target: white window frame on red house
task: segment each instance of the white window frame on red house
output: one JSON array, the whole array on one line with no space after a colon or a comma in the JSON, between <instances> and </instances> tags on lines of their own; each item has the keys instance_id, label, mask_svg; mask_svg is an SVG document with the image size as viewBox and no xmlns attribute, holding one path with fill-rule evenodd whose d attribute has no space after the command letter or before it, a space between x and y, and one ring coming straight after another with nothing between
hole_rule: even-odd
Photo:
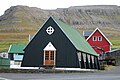
<instances>
[{"instance_id":1,"label":"white window frame on red house","mask_svg":"<svg viewBox=\"0 0 120 80\"><path fill-rule=\"evenodd\" d=\"M102 36L98 36L98 41L102 41Z\"/></svg>"},{"instance_id":2,"label":"white window frame on red house","mask_svg":"<svg viewBox=\"0 0 120 80\"><path fill-rule=\"evenodd\" d=\"M93 41L97 41L97 36L93 36Z\"/></svg>"}]
</instances>

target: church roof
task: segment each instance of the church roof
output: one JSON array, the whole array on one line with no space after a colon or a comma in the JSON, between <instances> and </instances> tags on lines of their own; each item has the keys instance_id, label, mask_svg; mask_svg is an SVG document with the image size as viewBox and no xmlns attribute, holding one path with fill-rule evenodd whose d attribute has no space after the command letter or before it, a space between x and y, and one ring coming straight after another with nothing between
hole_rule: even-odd
<instances>
[{"instance_id":1,"label":"church roof","mask_svg":"<svg viewBox=\"0 0 120 80\"><path fill-rule=\"evenodd\" d=\"M98 55L89 44L79 32L75 29L69 25L68 25L61 21L52 17L53 19L57 24L60 28L65 34L72 43L76 48L77 50L82 51L88 53L92 55L94 55L98 56Z\"/></svg>"},{"instance_id":2,"label":"church roof","mask_svg":"<svg viewBox=\"0 0 120 80\"><path fill-rule=\"evenodd\" d=\"M69 25L64 23L64 22L61 21L52 17L51 17L42 25L45 25L50 18L52 18L53 21L54 19L54 21L63 32L71 42L78 51L80 51L93 55L98 56L98 55L93 49L90 45L78 31ZM27 46L25 48L29 45L30 41ZM40 31L39 29L38 32ZM34 37L33 38L34 40Z\"/></svg>"}]
</instances>

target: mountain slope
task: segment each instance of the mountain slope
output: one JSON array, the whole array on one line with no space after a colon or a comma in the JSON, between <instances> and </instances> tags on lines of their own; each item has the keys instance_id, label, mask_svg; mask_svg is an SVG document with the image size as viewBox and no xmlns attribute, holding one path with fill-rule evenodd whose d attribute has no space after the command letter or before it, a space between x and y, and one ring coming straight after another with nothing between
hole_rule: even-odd
<instances>
[{"instance_id":1,"label":"mountain slope","mask_svg":"<svg viewBox=\"0 0 120 80\"><path fill-rule=\"evenodd\" d=\"M49 16L53 16L69 24L79 27L91 28L92 27L111 27L120 28L120 10L119 6L87 6L79 7L81 6L75 7L64 8L53 10L44 10L39 8L23 6L13 6L4 12L6 13L0 17L0 26L8 27L6 26L13 27L27 27L31 28L32 27L39 27Z\"/></svg>"},{"instance_id":2,"label":"mountain slope","mask_svg":"<svg viewBox=\"0 0 120 80\"><path fill-rule=\"evenodd\" d=\"M33 35L39 28L49 16L53 16L58 19L62 20L64 22L74 26L76 28L82 33L83 30L93 30L97 27L98 27L102 30L105 35L112 40L118 40L116 44L116 41L112 41L118 46L120 45L120 33L119 35L120 29L120 7L114 5L108 6L102 5L104 6L78 6L66 8L61 8L54 10L44 10L39 8L24 6L18 5L20 6L13 6L6 10L4 14L1 16L0 17L0 42L1 40L0 47L0 51L4 51L8 50L9 45L14 43L18 44L19 43L24 43L24 44L28 42L28 35L31 34Z\"/></svg>"}]
</instances>

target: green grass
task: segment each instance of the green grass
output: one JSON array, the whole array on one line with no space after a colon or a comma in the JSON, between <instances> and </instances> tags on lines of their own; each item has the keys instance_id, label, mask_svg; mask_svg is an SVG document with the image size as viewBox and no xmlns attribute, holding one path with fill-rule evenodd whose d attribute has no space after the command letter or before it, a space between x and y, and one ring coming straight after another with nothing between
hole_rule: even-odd
<instances>
[{"instance_id":1,"label":"green grass","mask_svg":"<svg viewBox=\"0 0 120 80\"><path fill-rule=\"evenodd\" d=\"M15 44L27 44L28 42L28 40L23 40L21 41L17 40L15 41L4 41L0 42L0 52L7 52L9 49L10 45Z\"/></svg>"},{"instance_id":2,"label":"green grass","mask_svg":"<svg viewBox=\"0 0 120 80\"><path fill-rule=\"evenodd\" d=\"M36 31L35 29L32 30L27 30L19 32L15 31L1 31L0 34L0 52L7 52L9 50L9 46L13 44L27 44L28 42L28 38L29 40L28 35L31 34L33 35Z\"/></svg>"},{"instance_id":3,"label":"green grass","mask_svg":"<svg viewBox=\"0 0 120 80\"><path fill-rule=\"evenodd\" d=\"M120 45L120 40L110 40L113 44L114 45Z\"/></svg>"},{"instance_id":4,"label":"green grass","mask_svg":"<svg viewBox=\"0 0 120 80\"><path fill-rule=\"evenodd\" d=\"M119 48L120 50L120 40L110 40L113 45L112 48Z\"/></svg>"},{"instance_id":5,"label":"green grass","mask_svg":"<svg viewBox=\"0 0 120 80\"><path fill-rule=\"evenodd\" d=\"M120 49L120 46L112 46L112 48L115 48Z\"/></svg>"}]
</instances>

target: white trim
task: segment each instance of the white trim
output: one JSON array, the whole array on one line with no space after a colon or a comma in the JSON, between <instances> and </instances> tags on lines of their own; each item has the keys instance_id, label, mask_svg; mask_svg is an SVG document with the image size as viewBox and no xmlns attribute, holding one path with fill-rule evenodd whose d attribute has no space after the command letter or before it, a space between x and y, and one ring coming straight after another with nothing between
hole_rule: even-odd
<instances>
[{"instance_id":1,"label":"white trim","mask_svg":"<svg viewBox=\"0 0 120 80\"><path fill-rule=\"evenodd\" d=\"M29 33L29 43L31 41L32 37Z\"/></svg>"},{"instance_id":2,"label":"white trim","mask_svg":"<svg viewBox=\"0 0 120 80\"><path fill-rule=\"evenodd\" d=\"M55 52L56 49L52 44L50 41L44 49L45 51L50 50L54 50Z\"/></svg>"},{"instance_id":3,"label":"white trim","mask_svg":"<svg viewBox=\"0 0 120 80\"><path fill-rule=\"evenodd\" d=\"M56 64L56 51L54 51L54 67Z\"/></svg>"},{"instance_id":4,"label":"white trim","mask_svg":"<svg viewBox=\"0 0 120 80\"><path fill-rule=\"evenodd\" d=\"M99 28L96 28L92 33L86 40L87 42L89 40L94 33L98 30L102 35L109 43L111 46L112 44L105 35L101 32Z\"/></svg>"},{"instance_id":5,"label":"white trim","mask_svg":"<svg viewBox=\"0 0 120 80\"><path fill-rule=\"evenodd\" d=\"M99 71L96 69L87 69L75 68L53 68L53 70L59 70L72 71ZM37 69L38 71L39 67L22 67L14 66L10 68L15 69ZM44 69L43 70L45 69L42 67L41 66L40 70Z\"/></svg>"},{"instance_id":6,"label":"white trim","mask_svg":"<svg viewBox=\"0 0 120 80\"><path fill-rule=\"evenodd\" d=\"M90 64L90 56L91 55L87 54L88 61Z\"/></svg>"},{"instance_id":7,"label":"white trim","mask_svg":"<svg viewBox=\"0 0 120 80\"><path fill-rule=\"evenodd\" d=\"M12 45L10 45L8 52L9 53Z\"/></svg>"},{"instance_id":8,"label":"white trim","mask_svg":"<svg viewBox=\"0 0 120 80\"><path fill-rule=\"evenodd\" d=\"M83 37L85 37L84 34L84 30L83 33Z\"/></svg>"},{"instance_id":9,"label":"white trim","mask_svg":"<svg viewBox=\"0 0 120 80\"><path fill-rule=\"evenodd\" d=\"M111 47L113 46L110 46L110 50L111 52Z\"/></svg>"},{"instance_id":10,"label":"white trim","mask_svg":"<svg viewBox=\"0 0 120 80\"><path fill-rule=\"evenodd\" d=\"M80 62L81 60L81 52L79 52L77 53L78 59Z\"/></svg>"},{"instance_id":11,"label":"white trim","mask_svg":"<svg viewBox=\"0 0 120 80\"><path fill-rule=\"evenodd\" d=\"M45 50L44 53L44 58L43 65L45 65Z\"/></svg>"},{"instance_id":12,"label":"white trim","mask_svg":"<svg viewBox=\"0 0 120 80\"><path fill-rule=\"evenodd\" d=\"M91 55L92 63L94 63L94 56Z\"/></svg>"},{"instance_id":13,"label":"white trim","mask_svg":"<svg viewBox=\"0 0 120 80\"><path fill-rule=\"evenodd\" d=\"M86 62L86 53L82 53L84 62Z\"/></svg>"},{"instance_id":14,"label":"white trim","mask_svg":"<svg viewBox=\"0 0 120 80\"><path fill-rule=\"evenodd\" d=\"M9 68L14 69L39 69L39 67L24 67L13 65Z\"/></svg>"},{"instance_id":15,"label":"white trim","mask_svg":"<svg viewBox=\"0 0 120 80\"><path fill-rule=\"evenodd\" d=\"M80 52L77 53L77 54L79 62L79 66L81 67L81 57L82 53Z\"/></svg>"},{"instance_id":16,"label":"white trim","mask_svg":"<svg viewBox=\"0 0 120 80\"><path fill-rule=\"evenodd\" d=\"M54 68L55 70L59 70L72 71L96 71L98 70L92 69L87 69L75 68Z\"/></svg>"}]
</instances>

